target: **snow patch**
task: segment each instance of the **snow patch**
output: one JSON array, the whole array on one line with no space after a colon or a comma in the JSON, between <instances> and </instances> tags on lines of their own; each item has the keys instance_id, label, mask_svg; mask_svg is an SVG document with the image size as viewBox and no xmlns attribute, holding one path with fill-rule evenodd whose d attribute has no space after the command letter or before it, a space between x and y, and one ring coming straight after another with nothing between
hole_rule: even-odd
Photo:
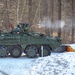
<instances>
[{"instance_id":1,"label":"snow patch","mask_svg":"<svg viewBox=\"0 0 75 75\"><path fill-rule=\"evenodd\" d=\"M31 69L31 75L75 75L75 53L62 53L60 54L55 54L47 57L41 58L36 59L36 60L32 68Z\"/></svg>"},{"instance_id":2,"label":"snow patch","mask_svg":"<svg viewBox=\"0 0 75 75\"><path fill-rule=\"evenodd\" d=\"M5 58L0 58L0 75L75 75L75 52L67 52L63 53L52 53L51 56L44 57L32 58L23 57L17 58L13 58L9 57Z\"/></svg>"}]
</instances>

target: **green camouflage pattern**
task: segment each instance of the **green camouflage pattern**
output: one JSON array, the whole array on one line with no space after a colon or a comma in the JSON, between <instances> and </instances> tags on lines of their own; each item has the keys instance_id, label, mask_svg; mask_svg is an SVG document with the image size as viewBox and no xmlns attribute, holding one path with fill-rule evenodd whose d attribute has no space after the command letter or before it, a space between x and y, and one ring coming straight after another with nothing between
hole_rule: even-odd
<instances>
[{"instance_id":1,"label":"green camouflage pattern","mask_svg":"<svg viewBox=\"0 0 75 75\"><path fill-rule=\"evenodd\" d=\"M39 47L43 45L48 45L52 51L53 50L54 50L61 45L61 41L60 38L56 37L49 37L43 34L39 33L32 32L28 31L30 26L28 24L24 23L20 23L17 27L17 28L12 30L11 32L7 33L0 33L0 46L4 46L8 47L15 46L19 46L17 45L21 46L22 50L26 50L24 49L29 45L37 45L35 46Z\"/></svg>"}]
</instances>

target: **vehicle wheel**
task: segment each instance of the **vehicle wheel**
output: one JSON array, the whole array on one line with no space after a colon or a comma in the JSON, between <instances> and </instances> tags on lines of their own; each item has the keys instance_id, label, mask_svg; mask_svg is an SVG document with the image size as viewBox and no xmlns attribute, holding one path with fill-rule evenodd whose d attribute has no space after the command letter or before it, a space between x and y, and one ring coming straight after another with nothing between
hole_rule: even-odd
<instances>
[{"instance_id":1,"label":"vehicle wheel","mask_svg":"<svg viewBox=\"0 0 75 75\"><path fill-rule=\"evenodd\" d=\"M0 57L7 57L9 52L7 47L5 46L0 46Z\"/></svg>"},{"instance_id":2,"label":"vehicle wheel","mask_svg":"<svg viewBox=\"0 0 75 75\"><path fill-rule=\"evenodd\" d=\"M42 56L46 56L51 55L51 51L49 47L47 46L43 46L43 51L42 51L40 46L39 51L39 56L41 57Z\"/></svg>"},{"instance_id":3,"label":"vehicle wheel","mask_svg":"<svg viewBox=\"0 0 75 75\"><path fill-rule=\"evenodd\" d=\"M26 50L25 51L26 55L31 58L32 58L37 56L37 53L38 49L34 46L27 46Z\"/></svg>"},{"instance_id":4,"label":"vehicle wheel","mask_svg":"<svg viewBox=\"0 0 75 75\"><path fill-rule=\"evenodd\" d=\"M12 57L17 58L21 56L22 52L21 48L18 46L12 46L10 50L10 54Z\"/></svg>"}]
</instances>

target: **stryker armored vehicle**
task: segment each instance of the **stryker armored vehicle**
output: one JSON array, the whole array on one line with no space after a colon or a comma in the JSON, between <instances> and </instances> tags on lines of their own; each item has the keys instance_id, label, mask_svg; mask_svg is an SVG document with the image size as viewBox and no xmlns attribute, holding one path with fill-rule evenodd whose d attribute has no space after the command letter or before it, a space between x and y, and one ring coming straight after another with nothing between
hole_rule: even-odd
<instances>
[{"instance_id":1,"label":"stryker armored vehicle","mask_svg":"<svg viewBox=\"0 0 75 75\"><path fill-rule=\"evenodd\" d=\"M47 56L51 54L51 51L55 50L57 48L61 45L61 40L60 39L56 37L54 38L46 36L45 34L37 33L29 31L28 31L30 27L31 26L27 23L19 23L16 28L14 28L11 32L5 33L0 32L0 57L7 57L9 55L12 57L17 58L21 56L23 52L24 53L29 57L33 57L31 58L38 56L36 55L42 56L43 53L43 56Z\"/></svg>"}]
</instances>

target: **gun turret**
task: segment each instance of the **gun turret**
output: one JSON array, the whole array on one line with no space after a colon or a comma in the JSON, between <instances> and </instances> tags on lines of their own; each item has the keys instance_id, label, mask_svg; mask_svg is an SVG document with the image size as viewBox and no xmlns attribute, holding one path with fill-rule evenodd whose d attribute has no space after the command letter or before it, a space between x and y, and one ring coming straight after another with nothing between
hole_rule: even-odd
<instances>
[{"instance_id":1,"label":"gun turret","mask_svg":"<svg viewBox=\"0 0 75 75\"><path fill-rule=\"evenodd\" d=\"M22 33L27 32L30 26L28 23L19 23L17 26L12 32L17 33Z\"/></svg>"},{"instance_id":2,"label":"gun turret","mask_svg":"<svg viewBox=\"0 0 75 75\"><path fill-rule=\"evenodd\" d=\"M19 27L25 32L26 30L27 32L30 26L28 23L19 23Z\"/></svg>"}]
</instances>

